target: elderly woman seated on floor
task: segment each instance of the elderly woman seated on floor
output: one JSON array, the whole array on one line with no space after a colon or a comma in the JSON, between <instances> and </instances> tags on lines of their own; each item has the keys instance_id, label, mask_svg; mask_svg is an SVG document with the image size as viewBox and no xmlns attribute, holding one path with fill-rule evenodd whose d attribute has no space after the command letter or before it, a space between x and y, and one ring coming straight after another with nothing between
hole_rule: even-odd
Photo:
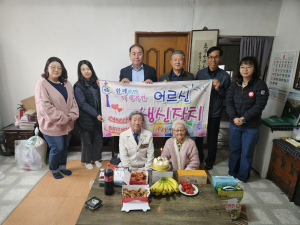
<instances>
[{"instance_id":1,"label":"elderly woman seated on floor","mask_svg":"<svg viewBox=\"0 0 300 225\"><path fill-rule=\"evenodd\" d=\"M178 120L173 123L172 129L173 137L167 140L163 149L161 156L167 158L171 162L174 170L195 170L199 169L200 163L197 148L194 141L187 136L187 127L185 122L181 120Z\"/></svg>"}]
</instances>

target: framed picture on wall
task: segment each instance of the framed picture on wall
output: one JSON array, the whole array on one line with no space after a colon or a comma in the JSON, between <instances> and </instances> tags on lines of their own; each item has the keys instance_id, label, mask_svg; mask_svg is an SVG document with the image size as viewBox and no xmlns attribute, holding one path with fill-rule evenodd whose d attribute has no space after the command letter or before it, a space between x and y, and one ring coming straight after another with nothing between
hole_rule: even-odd
<instances>
[{"instance_id":1,"label":"framed picture on wall","mask_svg":"<svg viewBox=\"0 0 300 225\"><path fill-rule=\"evenodd\" d=\"M202 69L207 67L208 63L206 59L208 49L212 47L213 46L218 46L218 41L219 31L220 30L217 29L213 30L192 30L190 57L190 61L189 70L192 73L196 76L197 72Z\"/></svg>"},{"instance_id":2,"label":"framed picture on wall","mask_svg":"<svg viewBox=\"0 0 300 225\"><path fill-rule=\"evenodd\" d=\"M299 54L298 61L295 75L294 84L293 88L296 89L300 89L300 56Z\"/></svg>"}]
</instances>

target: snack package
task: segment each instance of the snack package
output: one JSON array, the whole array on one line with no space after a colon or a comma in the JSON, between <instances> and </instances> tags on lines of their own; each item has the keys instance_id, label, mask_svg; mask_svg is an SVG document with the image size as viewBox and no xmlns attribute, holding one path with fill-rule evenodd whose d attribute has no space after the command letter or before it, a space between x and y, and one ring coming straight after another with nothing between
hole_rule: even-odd
<instances>
[{"instance_id":1,"label":"snack package","mask_svg":"<svg viewBox=\"0 0 300 225\"><path fill-rule=\"evenodd\" d=\"M177 179L178 183L185 182L189 182L193 184L206 184L207 182L207 175L205 171L206 170L177 170Z\"/></svg>"},{"instance_id":2,"label":"snack package","mask_svg":"<svg viewBox=\"0 0 300 225\"><path fill-rule=\"evenodd\" d=\"M114 185L118 186L122 186L123 184L123 179L125 175L125 171L128 171L128 167L112 167L112 168L114 171Z\"/></svg>"},{"instance_id":3,"label":"snack package","mask_svg":"<svg viewBox=\"0 0 300 225\"><path fill-rule=\"evenodd\" d=\"M243 196L244 192L241 187L237 186L226 186L224 187L220 186L216 186L215 188L217 192L220 197L223 204L230 216L232 220L237 220L239 219L242 205L241 203Z\"/></svg>"}]
</instances>

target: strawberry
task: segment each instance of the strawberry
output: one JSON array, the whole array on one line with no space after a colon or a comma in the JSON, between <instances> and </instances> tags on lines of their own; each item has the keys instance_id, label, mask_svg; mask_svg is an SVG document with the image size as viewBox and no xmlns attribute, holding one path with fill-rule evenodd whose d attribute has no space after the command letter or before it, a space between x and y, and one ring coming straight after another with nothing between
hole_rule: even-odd
<instances>
[{"instance_id":1,"label":"strawberry","mask_svg":"<svg viewBox=\"0 0 300 225\"><path fill-rule=\"evenodd\" d=\"M195 189L192 185L191 189L194 191Z\"/></svg>"},{"instance_id":2,"label":"strawberry","mask_svg":"<svg viewBox=\"0 0 300 225\"><path fill-rule=\"evenodd\" d=\"M183 182L182 186L183 185L186 186L187 184L187 182Z\"/></svg>"},{"instance_id":3,"label":"strawberry","mask_svg":"<svg viewBox=\"0 0 300 225\"><path fill-rule=\"evenodd\" d=\"M186 189L186 193L189 193L190 191L190 189Z\"/></svg>"},{"instance_id":4,"label":"strawberry","mask_svg":"<svg viewBox=\"0 0 300 225\"><path fill-rule=\"evenodd\" d=\"M190 189L189 194L194 194L193 190Z\"/></svg>"},{"instance_id":5,"label":"strawberry","mask_svg":"<svg viewBox=\"0 0 300 225\"><path fill-rule=\"evenodd\" d=\"M181 188L182 192L185 192L186 189L183 187Z\"/></svg>"},{"instance_id":6,"label":"strawberry","mask_svg":"<svg viewBox=\"0 0 300 225\"><path fill-rule=\"evenodd\" d=\"M187 185L191 186L191 183L189 182L188 181Z\"/></svg>"}]
</instances>

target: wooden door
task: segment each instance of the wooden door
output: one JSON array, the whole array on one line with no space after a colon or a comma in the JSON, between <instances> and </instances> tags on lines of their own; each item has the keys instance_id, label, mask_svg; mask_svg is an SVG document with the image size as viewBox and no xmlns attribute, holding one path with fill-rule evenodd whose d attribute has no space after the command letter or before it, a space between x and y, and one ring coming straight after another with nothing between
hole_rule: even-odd
<instances>
[{"instance_id":1,"label":"wooden door","mask_svg":"<svg viewBox=\"0 0 300 225\"><path fill-rule=\"evenodd\" d=\"M188 71L189 59L190 36L190 32L135 32L135 42L143 46L144 50L144 63L153 67L156 69L157 79L163 74L167 72L171 71L172 68L170 62L171 57L172 53L176 50L182 50L185 54L186 62L185 60L184 70Z\"/></svg>"},{"instance_id":2,"label":"wooden door","mask_svg":"<svg viewBox=\"0 0 300 225\"><path fill-rule=\"evenodd\" d=\"M190 34L189 32L136 32L135 35L135 42L143 46L144 50L144 63L155 68L156 72L157 80L159 81L160 76L165 73L171 71L172 67L170 61L172 53L176 50L182 50L185 54L186 62L185 60L184 70L188 71L189 59ZM154 145L163 147L167 138L154 137Z\"/></svg>"}]
</instances>

